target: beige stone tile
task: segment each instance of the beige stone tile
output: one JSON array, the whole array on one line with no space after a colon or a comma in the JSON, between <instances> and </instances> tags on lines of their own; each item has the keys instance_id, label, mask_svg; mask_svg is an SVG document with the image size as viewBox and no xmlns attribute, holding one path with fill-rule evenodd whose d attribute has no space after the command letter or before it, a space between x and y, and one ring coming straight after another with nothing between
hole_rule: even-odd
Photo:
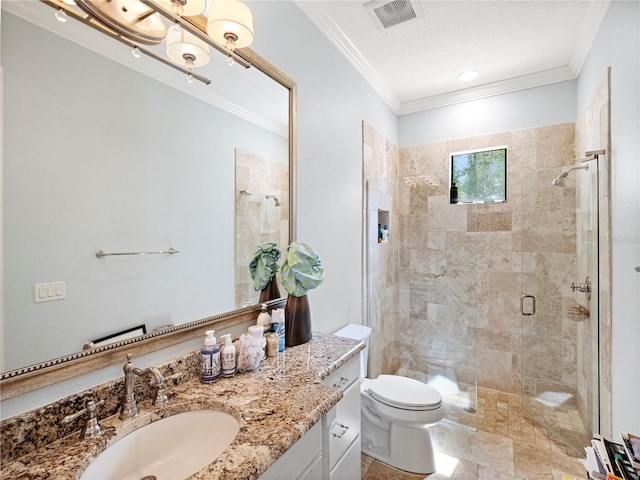
<instances>
[{"instance_id":1,"label":"beige stone tile","mask_svg":"<svg viewBox=\"0 0 640 480\"><path fill-rule=\"evenodd\" d=\"M475 432L464 428L440 424L433 427L431 431L435 451L483 466L490 467L497 472L508 474L513 474L514 469L513 458L513 446L511 440L493 434L480 431Z\"/></svg>"},{"instance_id":2,"label":"beige stone tile","mask_svg":"<svg viewBox=\"0 0 640 480\"><path fill-rule=\"evenodd\" d=\"M430 196L428 199L428 221L427 223L429 231L465 232L467 229L467 212L465 206L449 204L448 196Z\"/></svg>"},{"instance_id":3,"label":"beige stone tile","mask_svg":"<svg viewBox=\"0 0 640 480\"><path fill-rule=\"evenodd\" d=\"M436 452L435 458L436 462L436 473L428 476L428 480L472 480L477 478L479 466L477 464L446 455Z\"/></svg>"},{"instance_id":4,"label":"beige stone tile","mask_svg":"<svg viewBox=\"0 0 640 480\"><path fill-rule=\"evenodd\" d=\"M483 231L487 232L502 231L512 231L512 215L511 211L506 211L504 212L485 212L469 213L467 218L468 222L468 231Z\"/></svg>"},{"instance_id":5,"label":"beige stone tile","mask_svg":"<svg viewBox=\"0 0 640 480\"><path fill-rule=\"evenodd\" d=\"M557 452L552 452L548 449L544 449L537 445L531 445L520 442L513 442L515 474L517 478L546 479L552 478L552 472L554 469L563 471L568 474L583 477L584 475L584 467L578 462L577 458L572 458Z\"/></svg>"},{"instance_id":6,"label":"beige stone tile","mask_svg":"<svg viewBox=\"0 0 640 480\"><path fill-rule=\"evenodd\" d=\"M368 456L364 454L361 454L361 478L365 478L366 475L369 468L374 460L373 458Z\"/></svg>"},{"instance_id":7,"label":"beige stone tile","mask_svg":"<svg viewBox=\"0 0 640 480\"><path fill-rule=\"evenodd\" d=\"M361 478L364 480L423 480L427 476L403 471L374 460L368 468L366 474Z\"/></svg>"},{"instance_id":8,"label":"beige stone tile","mask_svg":"<svg viewBox=\"0 0 640 480\"><path fill-rule=\"evenodd\" d=\"M575 132L575 123L567 123L563 124L541 127L536 130L536 164L538 169L542 169L557 166L575 164L575 148L574 144Z\"/></svg>"}]
</instances>

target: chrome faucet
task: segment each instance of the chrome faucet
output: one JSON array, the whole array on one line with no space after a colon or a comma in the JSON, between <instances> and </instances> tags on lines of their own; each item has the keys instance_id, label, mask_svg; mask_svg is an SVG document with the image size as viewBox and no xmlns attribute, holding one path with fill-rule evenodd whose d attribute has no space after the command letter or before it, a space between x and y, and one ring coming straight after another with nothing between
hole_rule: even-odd
<instances>
[{"instance_id":1,"label":"chrome faucet","mask_svg":"<svg viewBox=\"0 0 640 480\"><path fill-rule=\"evenodd\" d=\"M150 373L154 378L154 384L157 388L154 406L161 406L170 403L166 394L166 380L157 367L149 367L145 369L138 368L131 360L133 354L127 354L127 361L123 368L125 376L124 385L124 396L120 415L120 419L125 419L137 416L139 412L135 395L135 377L138 376L142 377ZM167 378L172 379L181 377L183 373L177 373Z\"/></svg>"}]
</instances>

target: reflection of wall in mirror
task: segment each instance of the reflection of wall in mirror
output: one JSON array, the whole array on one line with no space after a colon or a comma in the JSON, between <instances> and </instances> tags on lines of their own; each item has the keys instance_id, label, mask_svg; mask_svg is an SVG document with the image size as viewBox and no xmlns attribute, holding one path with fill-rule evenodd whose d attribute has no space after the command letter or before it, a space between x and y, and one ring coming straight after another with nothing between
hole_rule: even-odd
<instances>
[{"instance_id":1,"label":"reflection of wall in mirror","mask_svg":"<svg viewBox=\"0 0 640 480\"><path fill-rule=\"evenodd\" d=\"M236 213L235 217L236 227L236 307L257 304L260 292L255 291L249 271L249 264L259 244L275 241L283 252L288 244L289 232L289 175L286 163L273 161L262 155L236 148Z\"/></svg>"},{"instance_id":2,"label":"reflection of wall in mirror","mask_svg":"<svg viewBox=\"0 0 640 480\"><path fill-rule=\"evenodd\" d=\"M180 324L235 309L234 250L234 149L238 146L273 157L287 156L288 140L105 58L3 11L1 28L4 77L4 306L5 312L3 342L6 371L80 351L86 341L144 323L149 329L170 323ZM66 281L66 299L34 304L34 283ZM95 251L125 252L166 250L173 246L180 254L96 258Z\"/></svg>"}]
</instances>

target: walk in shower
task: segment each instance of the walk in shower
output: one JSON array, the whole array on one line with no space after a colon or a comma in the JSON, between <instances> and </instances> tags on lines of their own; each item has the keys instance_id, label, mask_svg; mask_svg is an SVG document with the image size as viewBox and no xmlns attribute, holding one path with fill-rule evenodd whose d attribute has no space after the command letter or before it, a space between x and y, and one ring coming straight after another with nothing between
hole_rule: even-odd
<instances>
[{"instance_id":1,"label":"walk in shower","mask_svg":"<svg viewBox=\"0 0 640 480\"><path fill-rule=\"evenodd\" d=\"M443 395L446 419L466 427L479 428L477 413L480 389L517 396L520 407L579 456L593 433L598 431L598 157L583 162L574 158L572 124L556 127L555 138L546 133L538 136L555 145L537 151L552 151L553 155L537 158L519 143L538 138L537 129L507 136L501 144L509 144L508 199L502 203L449 204L449 174L445 151L462 151L469 146L445 145L410 147L400 153L398 175L365 181L365 319L374 330L369 367L372 377L384 373L404 375L428 383ZM591 299L586 298L586 277L590 277ZM380 233L386 224L389 237Z\"/></svg>"}]
</instances>

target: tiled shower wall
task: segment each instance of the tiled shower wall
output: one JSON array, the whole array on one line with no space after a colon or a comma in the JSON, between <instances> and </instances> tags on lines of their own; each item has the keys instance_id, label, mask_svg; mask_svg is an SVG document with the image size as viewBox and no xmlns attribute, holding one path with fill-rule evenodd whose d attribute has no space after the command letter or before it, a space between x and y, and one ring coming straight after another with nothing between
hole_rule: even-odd
<instances>
[{"instance_id":1,"label":"tiled shower wall","mask_svg":"<svg viewBox=\"0 0 640 480\"><path fill-rule=\"evenodd\" d=\"M575 276L575 188L552 187L551 180L575 160L573 123L569 123L399 149L398 176L392 177L395 147L365 124L364 129L364 179L387 178L369 183L369 214L386 204L390 209L390 243L381 245L367 244L369 269L365 268L364 282L374 335L370 357L370 374L399 373L426 381L432 367L445 366L455 372L459 383L474 384L476 376L480 386L519 393L523 384L531 395L551 387L558 391L574 391L576 385L575 324L563 315L563 309L574 298L569 287ZM450 205L448 201L450 152L506 146L508 150L508 202L499 204ZM544 306L530 324L521 325L520 302L523 279L534 278L532 295L545 296ZM522 358L523 338L528 345Z\"/></svg>"},{"instance_id":2,"label":"tiled shower wall","mask_svg":"<svg viewBox=\"0 0 640 480\"><path fill-rule=\"evenodd\" d=\"M261 155L236 148L235 156L236 168L235 203L235 249L236 307L241 307L248 304L253 305L258 302L260 292L255 291L249 270L249 265L258 245L267 242L276 242L283 253L288 245L289 231L289 181L288 164L275 162ZM282 205L277 206L272 198L266 199L267 194L276 196ZM281 287L280 294L286 294Z\"/></svg>"},{"instance_id":3,"label":"tiled shower wall","mask_svg":"<svg viewBox=\"0 0 640 480\"><path fill-rule=\"evenodd\" d=\"M399 307L407 302L400 302L399 292L399 258L400 236L398 230L400 219L399 215L398 178L399 148L370 126L363 122L363 173L364 177L363 200L363 253L363 306L364 318L368 319L373 331L370 340L369 369L368 376L375 378L381 373L397 371L401 357L391 350L397 343L397 335L396 320L399 316ZM377 241L377 229L379 210L389 211L389 242L381 244Z\"/></svg>"}]
</instances>

